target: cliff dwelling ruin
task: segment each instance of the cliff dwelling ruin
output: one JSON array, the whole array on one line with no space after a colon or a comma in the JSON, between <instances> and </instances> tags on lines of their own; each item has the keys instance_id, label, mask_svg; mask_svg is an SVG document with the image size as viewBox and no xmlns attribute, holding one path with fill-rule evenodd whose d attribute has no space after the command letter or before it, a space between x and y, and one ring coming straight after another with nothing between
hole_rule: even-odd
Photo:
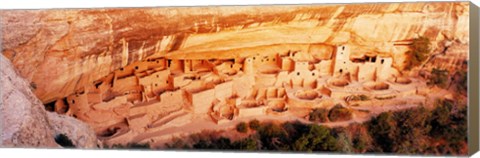
<instances>
[{"instance_id":1,"label":"cliff dwelling ruin","mask_svg":"<svg viewBox=\"0 0 480 158\"><path fill-rule=\"evenodd\" d=\"M291 113L296 109L315 108L330 108L348 96L365 95L371 98L394 98L391 105L408 99L404 104L418 104L424 101L419 91L427 86L421 79L405 78L410 82L402 82L398 78L402 77L398 70L392 66L392 57L370 54L352 58L350 54L352 50L347 44L335 46L324 44L300 44L301 49L265 53L261 52L247 53L239 52L217 57L190 57L180 51L158 54L141 61L137 61L120 68L110 74L79 89L75 93L47 104L50 110L77 118L91 125L97 134L107 145L122 144L134 141L154 141L174 130L184 127L207 129L238 121L262 118L289 117L304 118L306 114ZM325 47L332 51L312 52L321 49ZM280 47L289 48L288 43ZM317 54L323 58L315 57L311 54ZM270 49L263 45L261 49Z\"/></svg>"},{"instance_id":2,"label":"cliff dwelling ruin","mask_svg":"<svg viewBox=\"0 0 480 158\"><path fill-rule=\"evenodd\" d=\"M14 38L20 41L5 40L3 53L29 82L32 90L43 103L46 110L78 119L92 127L99 140L106 146L123 145L130 143L147 143L154 147L161 147L172 138L205 130L229 130L241 122L253 120L299 121L313 124L308 118L313 109L331 109L336 106L352 111L351 119L334 122L318 123L329 127L346 126L353 123L361 123L382 112L399 110L431 104L435 98L446 98L451 100L454 90L432 86L428 76L435 75L432 69L439 69L448 74L454 74L456 70L464 70L468 57L468 28L459 27L468 21L468 12L464 11L466 3L426 3L389 5L377 3L374 8L366 5L291 6L261 6L271 8L264 10L255 6L243 6L238 10L227 7L116 9L26 11L17 17L8 12L2 12L4 19L15 23L3 28L2 32L14 32L17 25L27 32L15 33L3 38ZM415 65L411 64L412 43L424 37L430 51ZM29 40L17 37L22 34L28 36ZM453 76L446 84L457 80ZM443 23L456 23L450 27ZM445 18L445 11L452 16ZM30 21L39 21L27 26Z\"/></svg>"}]
</instances>

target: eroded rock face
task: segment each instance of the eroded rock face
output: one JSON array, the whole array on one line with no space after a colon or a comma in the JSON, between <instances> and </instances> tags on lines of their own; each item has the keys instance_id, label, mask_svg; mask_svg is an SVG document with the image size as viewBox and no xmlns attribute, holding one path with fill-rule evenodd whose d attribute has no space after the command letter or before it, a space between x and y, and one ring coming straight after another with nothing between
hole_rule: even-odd
<instances>
[{"instance_id":1,"label":"eroded rock face","mask_svg":"<svg viewBox=\"0 0 480 158\"><path fill-rule=\"evenodd\" d=\"M31 86L23 78L19 76L10 62L2 55L0 55L1 88L0 117L1 122L0 126L1 136L0 147L39 147L43 148L62 147L55 142L55 136L62 133L71 139L73 144L77 147L82 148L95 148L97 144L97 140L92 129L82 122L67 116L61 116L55 113L46 112L41 101L31 92Z\"/></svg>"},{"instance_id":2,"label":"eroded rock face","mask_svg":"<svg viewBox=\"0 0 480 158\"><path fill-rule=\"evenodd\" d=\"M216 51L222 49L234 49L267 45L273 45L293 43L322 43L332 45L347 43L358 45L354 49L361 53L371 51L391 53L395 60L394 66L401 67L405 60L405 49L393 47L391 43L420 36L425 36L431 39L434 47L446 39L457 41L461 45L468 45L468 2L442 3L395 3L369 4L301 6L256 6L222 7L159 8L115 9L66 10L0 11L3 54L10 59L23 77L27 79L35 88L34 93L45 103L72 94L75 90L104 76L116 69L155 53L163 52L200 50L205 51Z\"/></svg>"}]
</instances>

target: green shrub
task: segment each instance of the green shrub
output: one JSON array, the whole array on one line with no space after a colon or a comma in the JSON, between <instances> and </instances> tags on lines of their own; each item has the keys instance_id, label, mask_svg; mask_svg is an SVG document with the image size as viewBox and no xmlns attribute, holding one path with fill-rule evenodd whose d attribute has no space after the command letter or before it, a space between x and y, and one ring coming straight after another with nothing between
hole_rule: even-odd
<instances>
[{"instance_id":1,"label":"green shrub","mask_svg":"<svg viewBox=\"0 0 480 158\"><path fill-rule=\"evenodd\" d=\"M132 144L128 144L127 147L131 149L150 149L150 145L147 143L142 144L140 143L130 143Z\"/></svg>"},{"instance_id":2,"label":"green shrub","mask_svg":"<svg viewBox=\"0 0 480 158\"><path fill-rule=\"evenodd\" d=\"M459 79L453 84L457 84L456 85L457 90L467 92L468 86L468 72L463 70L461 71L457 71L456 76L457 74Z\"/></svg>"},{"instance_id":3,"label":"green shrub","mask_svg":"<svg viewBox=\"0 0 480 158\"><path fill-rule=\"evenodd\" d=\"M285 139L287 139L287 132L280 126L276 124L272 123L262 125L258 130L257 133L261 142L262 148L262 149L269 150L279 150L287 148L289 144L286 143Z\"/></svg>"},{"instance_id":4,"label":"green shrub","mask_svg":"<svg viewBox=\"0 0 480 158\"><path fill-rule=\"evenodd\" d=\"M352 113L349 109L345 108L340 105L336 105L329 111L328 115L328 119L333 122L340 121L344 121L352 119Z\"/></svg>"},{"instance_id":5,"label":"green shrub","mask_svg":"<svg viewBox=\"0 0 480 158\"><path fill-rule=\"evenodd\" d=\"M214 139L210 138L192 139L193 148L198 149L228 149L251 150L297 151L309 152L324 151L351 152L362 153L368 152L410 154L450 154L454 155L461 154L465 151L467 143L467 110L466 105L458 107L454 101L443 100L439 100L435 109L431 110L421 107L397 111L384 112L368 121L362 124L354 124L347 127L330 128L314 124L306 124L299 121L290 122L286 122L282 124L270 123L263 123L259 124L257 131L247 138L232 142L227 138ZM349 113L348 110L340 105L337 105L330 110L329 117L338 116L342 116L337 113ZM248 127L252 126L258 120L252 120L248 124L243 122L238 124L237 129L248 131ZM182 147L184 143L180 143L176 146Z\"/></svg>"},{"instance_id":6,"label":"green shrub","mask_svg":"<svg viewBox=\"0 0 480 158\"><path fill-rule=\"evenodd\" d=\"M453 106L453 102L445 100L437 100L435 104L436 104L436 108L432 111L432 115L429 120L432 130L430 131L430 135L435 138L443 138L444 136L445 135L449 135L450 131L448 131L449 127L452 122L451 121L451 114Z\"/></svg>"},{"instance_id":7,"label":"green shrub","mask_svg":"<svg viewBox=\"0 0 480 158\"><path fill-rule=\"evenodd\" d=\"M447 86L448 78L449 76L448 71L440 69L434 68L433 68L431 72L431 75L429 79L428 84L432 85L436 85L440 87L445 88Z\"/></svg>"},{"instance_id":8,"label":"green shrub","mask_svg":"<svg viewBox=\"0 0 480 158\"><path fill-rule=\"evenodd\" d=\"M254 119L255 120L251 120L249 123L249 125L250 129L255 130L257 130L260 126L260 122L258 120Z\"/></svg>"},{"instance_id":9,"label":"green shrub","mask_svg":"<svg viewBox=\"0 0 480 158\"><path fill-rule=\"evenodd\" d=\"M376 146L384 152L392 152L393 150L393 146L395 145L396 131L396 123L391 112L384 112L379 115L371 120L367 123L368 127L369 134L371 135L374 140Z\"/></svg>"},{"instance_id":10,"label":"green shrub","mask_svg":"<svg viewBox=\"0 0 480 158\"><path fill-rule=\"evenodd\" d=\"M193 143L193 148L196 149L211 149L211 143L208 142L208 141L201 139L203 140L200 140L194 144Z\"/></svg>"},{"instance_id":11,"label":"green shrub","mask_svg":"<svg viewBox=\"0 0 480 158\"><path fill-rule=\"evenodd\" d=\"M146 143L129 143L126 145L116 144L112 145L111 149L150 149L150 144Z\"/></svg>"},{"instance_id":12,"label":"green shrub","mask_svg":"<svg viewBox=\"0 0 480 158\"><path fill-rule=\"evenodd\" d=\"M241 140L240 140L233 143L233 145L235 149L248 150L252 151L253 150L257 150L259 149L259 145L255 139L251 138L246 138Z\"/></svg>"},{"instance_id":13,"label":"green shrub","mask_svg":"<svg viewBox=\"0 0 480 158\"><path fill-rule=\"evenodd\" d=\"M309 115L309 119L310 121L319 122L327 122L329 121L328 118L329 111L327 109L323 108L315 108L315 109L311 111Z\"/></svg>"},{"instance_id":14,"label":"green shrub","mask_svg":"<svg viewBox=\"0 0 480 158\"><path fill-rule=\"evenodd\" d=\"M242 122L238 124L237 123L236 130L241 133L246 133L248 131L248 127L246 123L244 122Z\"/></svg>"},{"instance_id":15,"label":"green shrub","mask_svg":"<svg viewBox=\"0 0 480 158\"><path fill-rule=\"evenodd\" d=\"M356 150L362 151L366 149L367 143L365 139L361 137L356 137L358 138L353 139L352 145L353 143L353 148L358 149Z\"/></svg>"},{"instance_id":16,"label":"green shrub","mask_svg":"<svg viewBox=\"0 0 480 158\"><path fill-rule=\"evenodd\" d=\"M304 132L299 138L295 140L293 144L291 144L293 150L296 151L305 151L309 152L316 151L335 151L337 146L337 142L335 138L331 133L330 129L326 127L317 125L315 124L309 124L311 125L307 125L307 131Z\"/></svg>"},{"instance_id":17,"label":"green shrub","mask_svg":"<svg viewBox=\"0 0 480 158\"><path fill-rule=\"evenodd\" d=\"M187 149L191 148L190 146L181 139L174 139L173 142L169 143L165 143L165 147L168 149Z\"/></svg>"}]
</instances>

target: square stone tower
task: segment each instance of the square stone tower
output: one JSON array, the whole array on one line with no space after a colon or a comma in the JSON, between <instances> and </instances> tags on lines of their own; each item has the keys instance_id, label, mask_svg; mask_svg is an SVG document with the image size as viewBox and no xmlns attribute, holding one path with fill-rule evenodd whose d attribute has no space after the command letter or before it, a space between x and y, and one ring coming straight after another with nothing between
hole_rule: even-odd
<instances>
[{"instance_id":1,"label":"square stone tower","mask_svg":"<svg viewBox=\"0 0 480 158\"><path fill-rule=\"evenodd\" d=\"M346 45L338 45L336 49L336 54L334 63L334 76L346 73L352 71L349 69L352 69L350 58L350 50L348 46Z\"/></svg>"}]
</instances>

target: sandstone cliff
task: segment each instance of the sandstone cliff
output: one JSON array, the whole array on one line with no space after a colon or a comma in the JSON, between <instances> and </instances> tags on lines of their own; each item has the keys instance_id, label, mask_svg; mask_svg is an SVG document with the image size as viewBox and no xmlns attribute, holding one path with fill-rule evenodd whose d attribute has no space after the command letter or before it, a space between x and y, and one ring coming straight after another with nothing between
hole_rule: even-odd
<instances>
[{"instance_id":1,"label":"sandstone cliff","mask_svg":"<svg viewBox=\"0 0 480 158\"><path fill-rule=\"evenodd\" d=\"M97 139L92 129L87 125L73 118L46 111L41 102L31 91L29 84L17 74L12 65L3 55L0 55L0 63L1 67L0 71L1 85L0 116L0 126L1 136L0 147L39 147L44 148L59 147L54 138L61 134L66 135L72 142L72 144L79 148L97 148Z\"/></svg>"},{"instance_id":2,"label":"sandstone cliff","mask_svg":"<svg viewBox=\"0 0 480 158\"><path fill-rule=\"evenodd\" d=\"M58 10L16 10L0 12L1 39L3 48L2 53L11 60L22 76L28 80L34 89L35 94L45 103L70 94L87 83L90 83L127 64L144 58L155 53L178 51L212 51L269 45L296 43L323 43L333 45L347 43L355 44L358 53L371 51L389 53L394 57L396 66L401 67L404 60L405 47L393 47L393 42L411 39L418 36L425 36L431 39L435 50L447 40L454 41L461 48L468 44L468 2L441 3L397 3L301 6L263 6L154 8ZM469 57L454 55L466 53L466 49L455 52L451 61Z\"/></svg>"}]
</instances>

